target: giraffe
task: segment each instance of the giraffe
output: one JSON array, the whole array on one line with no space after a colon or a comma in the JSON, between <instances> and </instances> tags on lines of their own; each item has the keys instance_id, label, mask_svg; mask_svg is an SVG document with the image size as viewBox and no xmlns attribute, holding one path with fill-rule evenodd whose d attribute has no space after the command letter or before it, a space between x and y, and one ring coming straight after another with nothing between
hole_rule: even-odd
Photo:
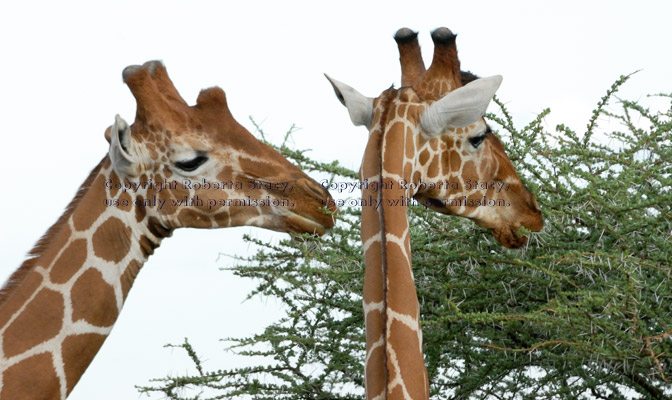
<instances>
[{"instance_id":1,"label":"giraffe","mask_svg":"<svg viewBox=\"0 0 672 400\"><path fill-rule=\"evenodd\" d=\"M211 228L249 225L285 232L321 234L334 225L332 215L321 206L331 199L328 192L269 146L256 140L230 113L224 91L217 87L201 90L195 105L189 107L173 85L161 61L126 67L121 75L137 102L135 122L129 126L119 115L105 133L110 151L91 172L64 213L31 250L28 258L10 278L0 293L0 399L66 399L110 332L137 274L162 241L180 227Z\"/></svg>"},{"instance_id":2,"label":"giraffe","mask_svg":"<svg viewBox=\"0 0 672 400\"><path fill-rule=\"evenodd\" d=\"M471 80L470 74L460 72L455 36L448 28L439 28L431 33L435 48L430 69L425 69L416 32L403 27L394 35L400 54L403 87L386 89L378 98L367 98L351 87L327 76L338 98L347 109L353 124L366 126L370 132L359 173L362 190L361 236L365 262L363 301L366 331L365 386L367 399L429 399L429 382L423 358L419 306L412 268L409 224L406 207L410 203L417 203L440 213L465 217L490 230L498 242L508 248L521 247L527 239L516 234L520 226L538 232L543 226L541 211L534 196L523 185L497 137L492 132L482 116L503 79L499 76L473 80L462 87L462 79Z\"/></svg>"}]
</instances>

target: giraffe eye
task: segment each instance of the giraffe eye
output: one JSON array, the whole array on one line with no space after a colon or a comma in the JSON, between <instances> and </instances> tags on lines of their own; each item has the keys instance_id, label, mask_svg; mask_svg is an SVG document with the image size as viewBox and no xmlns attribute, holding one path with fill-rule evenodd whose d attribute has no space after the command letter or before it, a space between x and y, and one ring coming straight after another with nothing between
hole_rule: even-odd
<instances>
[{"instance_id":1,"label":"giraffe eye","mask_svg":"<svg viewBox=\"0 0 672 400\"><path fill-rule=\"evenodd\" d=\"M474 148L478 148L480 144L484 141L487 134L487 133L480 136L472 137L468 139Z\"/></svg>"},{"instance_id":2,"label":"giraffe eye","mask_svg":"<svg viewBox=\"0 0 672 400\"><path fill-rule=\"evenodd\" d=\"M175 166L184 171L189 172L194 171L208 160L209 157L200 155L191 160L183 161L179 161L175 163Z\"/></svg>"},{"instance_id":3,"label":"giraffe eye","mask_svg":"<svg viewBox=\"0 0 672 400\"><path fill-rule=\"evenodd\" d=\"M486 128L485 132L481 135L472 137L468 139L474 148L478 148L483 141L484 141L488 134L492 133L490 126L486 124Z\"/></svg>"}]
</instances>

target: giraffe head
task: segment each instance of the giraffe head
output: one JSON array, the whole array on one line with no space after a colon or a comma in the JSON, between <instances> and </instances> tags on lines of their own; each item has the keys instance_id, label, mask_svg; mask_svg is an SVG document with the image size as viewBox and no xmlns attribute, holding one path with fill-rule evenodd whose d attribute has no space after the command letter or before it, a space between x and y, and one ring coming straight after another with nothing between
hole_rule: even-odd
<instances>
[{"instance_id":1,"label":"giraffe head","mask_svg":"<svg viewBox=\"0 0 672 400\"><path fill-rule=\"evenodd\" d=\"M117 116L115 122L105 133L110 145L109 155L114 172L107 185L117 189L134 192L138 222L145 218L170 230L180 227L212 228L229 226L252 225L279 231L321 234L333 225L332 216L322 211L324 205L333 204L326 190L269 146L258 141L233 118L228 108L224 91L217 87L201 90L195 105L189 106L176 90L162 62L150 61L141 66L134 65L123 69L123 79L137 101L136 120L131 126Z\"/></svg>"},{"instance_id":2,"label":"giraffe head","mask_svg":"<svg viewBox=\"0 0 672 400\"><path fill-rule=\"evenodd\" d=\"M370 138L364 155L362 169L379 162L382 176L393 178L408 198L413 198L421 204L443 213L465 217L490 230L499 243L510 248L521 247L528 239L517 234L521 226L536 232L543 226L541 211L534 196L523 185L497 136L491 131L483 116L502 79L498 76L473 80L463 86L454 33L446 28L440 28L431 33L435 45L432 65L426 70L421 55L416 33L403 27L395 36L399 48L402 73L402 87L398 89L390 88L376 98L368 98L346 85L328 77L339 99L347 108L353 124L366 126L370 131Z\"/></svg>"},{"instance_id":3,"label":"giraffe head","mask_svg":"<svg viewBox=\"0 0 672 400\"><path fill-rule=\"evenodd\" d=\"M333 225L332 216L323 213L324 205L334 205L327 191L268 146L259 142L233 119L228 109L224 92L217 87L201 91L195 106L190 107L179 95L162 64L156 61L124 69L123 78L137 101L136 121L130 126L118 116L106 133L110 145L109 152L93 170L63 214L29 253L29 257L0 290L0 399L65 399L77 383L110 332L140 268L164 237L179 227L209 228L242 225L253 225L281 231L320 234Z\"/></svg>"}]
</instances>

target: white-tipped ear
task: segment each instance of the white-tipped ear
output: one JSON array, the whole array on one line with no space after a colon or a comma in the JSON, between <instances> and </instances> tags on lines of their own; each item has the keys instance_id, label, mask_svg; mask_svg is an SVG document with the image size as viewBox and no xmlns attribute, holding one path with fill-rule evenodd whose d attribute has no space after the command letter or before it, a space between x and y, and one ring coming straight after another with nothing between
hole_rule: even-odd
<instances>
[{"instance_id":1,"label":"white-tipped ear","mask_svg":"<svg viewBox=\"0 0 672 400\"><path fill-rule=\"evenodd\" d=\"M131 143L131 131L126 121L122 119L119 115L115 115L115 121L110 129L110 143L109 156L114 169L118 172L125 175L131 173L134 169L135 160L129 151Z\"/></svg>"},{"instance_id":2,"label":"white-tipped ear","mask_svg":"<svg viewBox=\"0 0 672 400\"><path fill-rule=\"evenodd\" d=\"M357 126L363 125L370 129L373 115L373 99L363 95L351 87L330 77L325 74L325 77L328 79L332 86L336 95L340 101L348 110L352 123Z\"/></svg>"},{"instance_id":3,"label":"white-tipped ear","mask_svg":"<svg viewBox=\"0 0 672 400\"><path fill-rule=\"evenodd\" d=\"M439 100L433 103L425 112L421 118L421 125L426 133L432 136L438 136L447 128L457 128L467 126L475 122L484 115L489 103L499 87L503 78L499 75L489 77L478 79L447 94Z\"/></svg>"}]
</instances>

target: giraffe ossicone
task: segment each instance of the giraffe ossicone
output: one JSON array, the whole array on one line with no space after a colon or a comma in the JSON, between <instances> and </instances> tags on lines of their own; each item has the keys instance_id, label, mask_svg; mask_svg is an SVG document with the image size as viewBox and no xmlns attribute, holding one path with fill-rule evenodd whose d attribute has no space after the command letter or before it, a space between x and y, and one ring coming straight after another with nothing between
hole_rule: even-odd
<instances>
[{"instance_id":1,"label":"giraffe ossicone","mask_svg":"<svg viewBox=\"0 0 672 400\"><path fill-rule=\"evenodd\" d=\"M404 27L394 35L400 54L402 88L389 88L376 98L369 98L347 85L328 77L338 98L347 108L353 123L369 128L369 138L359 172L361 181L378 182L376 191L369 185L362 185L362 198L377 198L378 207L362 202L361 234L366 262L363 299L366 330L366 399L429 399L429 383L423 357L419 307L413 276L410 246L410 234L406 206L412 200L441 213L465 217L490 230L501 245L512 248L523 246L527 239L516 234L521 226L538 232L543 226L541 211L534 195L525 188L500 143L483 118L486 108L502 81L500 76L479 79L461 71L456 46L456 35L446 28L439 28L432 33L434 52L431 66L425 70L416 33Z\"/></svg>"},{"instance_id":2,"label":"giraffe ossicone","mask_svg":"<svg viewBox=\"0 0 672 400\"><path fill-rule=\"evenodd\" d=\"M110 145L109 152L91 172L64 213L31 250L27 259L0 291L0 400L29 399L66 399L110 332L136 276L147 259L173 230L182 227L209 228L249 225L285 232L321 234L333 226L334 202L325 189L269 146L260 142L235 120L229 111L224 91L217 87L201 90L195 105L189 106L178 93L161 62L152 61L140 66L128 66L121 75L137 102L135 121L131 126L118 116L104 134Z\"/></svg>"}]
</instances>

